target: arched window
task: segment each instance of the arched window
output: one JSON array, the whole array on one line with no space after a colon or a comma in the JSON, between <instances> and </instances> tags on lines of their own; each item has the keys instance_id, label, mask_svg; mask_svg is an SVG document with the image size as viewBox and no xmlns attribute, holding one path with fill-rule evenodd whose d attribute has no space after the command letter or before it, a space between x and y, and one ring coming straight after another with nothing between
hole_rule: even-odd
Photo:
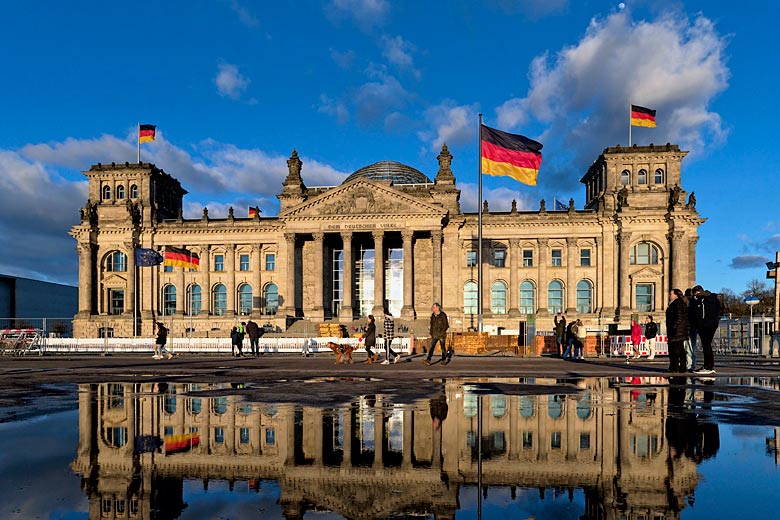
<instances>
[{"instance_id":1,"label":"arched window","mask_svg":"<svg viewBox=\"0 0 780 520\"><path fill-rule=\"evenodd\" d=\"M577 303L577 313L592 313L593 291L592 286L590 282L586 280L582 280L578 282L576 289Z\"/></svg>"},{"instance_id":2,"label":"arched window","mask_svg":"<svg viewBox=\"0 0 780 520\"><path fill-rule=\"evenodd\" d=\"M491 287L491 312L494 314L506 314L506 297L507 287L505 283L501 281L495 281Z\"/></svg>"},{"instance_id":3,"label":"arched window","mask_svg":"<svg viewBox=\"0 0 780 520\"><path fill-rule=\"evenodd\" d=\"M563 283L557 280L553 280L548 285L548 311L552 314L559 312L563 312Z\"/></svg>"},{"instance_id":4,"label":"arched window","mask_svg":"<svg viewBox=\"0 0 780 520\"><path fill-rule=\"evenodd\" d=\"M263 301L265 302L265 310L264 314L269 315L274 315L277 313L279 306L279 299L278 288L275 284L271 283L265 286L263 297Z\"/></svg>"},{"instance_id":5,"label":"arched window","mask_svg":"<svg viewBox=\"0 0 780 520\"><path fill-rule=\"evenodd\" d=\"M214 285L213 294L213 306L212 306L214 315L221 316L225 314L227 310L227 291L225 285L221 284Z\"/></svg>"},{"instance_id":6,"label":"arched window","mask_svg":"<svg viewBox=\"0 0 780 520\"><path fill-rule=\"evenodd\" d=\"M561 395L548 395L548 416L552 419L560 419L563 415L563 400L565 397Z\"/></svg>"},{"instance_id":7,"label":"arched window","mask_svg":"<svg viewBox=\"0 0 780 520\"><path fill-rule=\"evenodd\" d=\"M106 271L111 272L127 272L127 257L124 253L117 251L111 253L107 256L106 265Z\"/></svg>"},{"instance_id":8,"label":"arched window","mask_svg":"<svg viewBox=\"0 0 780 520\"><path fill-rule=\"evenodd\" d=\"M175 314L176 310L176 301L177 295L175 286L171 284L167 284L163 289L163 315L171 315Z\"/></svg>"},{"instance_id":9,"label":"arched window","mask_svg":"<svg viewBox=\"0 0 780 520\"><path fill-rule=\"evenodd\" d=\"M164 413L171 415L175 413L177 407L176 394L166 394L164 397L163 403Z\"/></svg>"},{"instance_id":10,"label":"arched window","mask_svg":"<svg viewBox=\"0 0 780 520\"><path fill-rule=\"evenodd\" d=\"M189 403L190 407L190 413L193 415L197 415L201 413L202 409L202 399L200 398L192 398Z\"/></svg>"},{"instance_id":11,"label":"arched window","mask_svg":"<svg viewBox=\"0 0 780 520\"><path fill-rule=\"evenodd\" d=\"M134 184L130 186L130 198L135 199L139 197L139 193L137 185Z\"/></svg>"},{"instance_id":12,"label":"arched window","mask_svg":"<svg viewBox=\"0 0 780 520\"><path fill-rule=\"evenodd\" d=\"M252 308L252 286L248 284L243 284L238 288L238 293L239 315L247 315L251 314Z\"/></svg>"},{"instance_id":13,"label":"arched window","mask_svg":"<svg viewBox=\"0 0 780 520\"><path fill-rule=\"evenodd\" d=\"M640 169L638 173L638 177L637 180L638 184L642 185L647 184L648 179L647 178L647 171L644 169Z\"/></svg>"},{"instance_id":14,"label":"arched window","mask_svg":"<svg viewBox=\"0 0 780 520\"><path fill-rule=\"evenodd\" d=\"M125 190L124 186L121 185L116 187L116 198L122 201L125 197Z\"/></svg>"},{"instance_id":15,"label":"arched window","mask_svg":"<svg viewBox=\"0 0 780 520\"><path fill-rule=\"evenodd\" d=\"M519 406L520 412L520 416L527 419L533 417L535 413L535 397L531 396L521 396Z\"/></svg>"},{"instance_id":16,"label":"arched window","mask_svg":"<svg viewBox=\"0 0 780 520\"><path fill-rule=\"evenodd\" d=\"M506 396L502 395L491 395L491 412L494 418L501 418L505 415L507 403L506 402Z\"/></svg>"},{"instance_id":17,"label":"arched window","mask_svg":"<svg viewBox=\"0 0 780 520\"><path fill-rule=\"evenodd\" d=\"M655 184L663 184L664 182L664 173L663 169L660 169L660 168L655 170L654 181Z\"/></svg>"},{"instance_id":18,"label":"arched window","mask_svg":"<svg viewBox=\"0 0 780 520\"><path fill-rule=\"evenodd\" d=\"M216 415L221 415L227 412L228 404L228 397L215 397L213 401L213 410Z\"/></svg>"},{"instance_id":19,"label":"arched window","mask_svg":"<svg viewBox=\"0 0 780 520\"><path fill-rule=\"evenodd\" d=\"M111 187L107 185L104 185L102 189L102 199L105 200L110 200L111 198Z\"/></svg>"},{"instance_id":20,"label":"arched window","mask_svg":"<svg viewBox=\"0 0 780 520\"><path fill-rule=\"evenodd\" d=\"M620 181L622 185L629 185L630 183L630 174L629 170L623 170L621 174L621 176Z\"/></svg>"},{"instance_id":21,"label":"arched window","mask_svg":"<svg viewBox=\"0 0 780 520\"><path fill-rule=\"evenodd\" d=\"M659 264L659 259L658 248L654 245L648 242L640 242L632 247L630 251L630 265L640 265Z\"/></svg>"},{"instance_id":22,"label":"arched window","mask_svg":"<svg viewBox=\"0 0 780 520\"><path fill-rule=\"evenodd\" d=\"M475 417L478 412L478 395L470 393L466 393L464 396L464 417Z\"/></svg>"},{"instance_id":23,"label":"arched window","mask_svg":"<svg viewBox=\"0 0 780 520\"><path fill-rule=\"evenodd\" d=\"M464 314L474 315L478 313L478 290L476 282L472 281L467 281L464 285Z\"/></svg>"},{"instance_id":24,"label":"arched window","mask_svg":"<svg viewBox=\"0 0 780 520\"><path fill-rule=\"evenodd\" d=\"M187 308L190 315L196 315L200 313L202 309L202 291L200 285L195 284L190 286L187 297L188 297Z\"/></svg>"},{"instance_id":25,"label":"arched window","mask_svg":"<svg viewBox=\"0 0 780 520\"><path fill-rule=\"evenodd\" d=\"M525 280L520 285L520 295L519 293L520 301L519 300L520 309L519 310L521 314L534 314L535 310L535 294L533 281Z\"/></svg>"},{"instance_id":26,"label":"arched window","mask_svg":"<svg viewBox=\"0 0 780 520\"><path fill-rule=\"evenodd\" d=\"M576 408L576 413L579 418L584 420L588 419L591 415L591 397L589 393L587 393L580 398L577 403Z\"/></svg>"}]
</instances>

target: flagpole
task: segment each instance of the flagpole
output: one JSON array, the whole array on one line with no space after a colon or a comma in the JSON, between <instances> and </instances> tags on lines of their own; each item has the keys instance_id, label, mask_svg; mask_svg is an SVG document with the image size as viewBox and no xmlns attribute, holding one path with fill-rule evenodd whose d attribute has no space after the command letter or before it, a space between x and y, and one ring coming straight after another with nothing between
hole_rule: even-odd
<instances>
[{"instance_id":1,"label":"flagpole","mask_svg":"<svg viewBox=\"0 0 780 520\"><path fill-rule=\"evenodd\" d=\"M482 115L480 112L479 117L479 132L478 136L479 144L478 175L478 205L477 209L478 213L478 299L478 332L482 332L483 328L483 294L482 279L483 275L482 254L482 173L481 169L482 147L481 133L482 123Z\"/></svg>"},{"instance_id":2,"label":"flagpole","mask_svg":"<svg viewBox=\"0 0 780 520\"><path fill-rule=\"evenodd\" d=\"M193 280L192 255L192 251L193 250L189 249L190 257L190 286L189 290L190 292L190 296L189 307L188 312L190 316L190 324L188 338L189 336L189 342L191 345L192 331L193 327L192 306L192 296ZM185 290L185 298L187 294Z\"/></svg>"},{"instance_id":3,"label":"flagpole","mask_svg":"<svg viewBox=\"0 0 780 520\"><path fill-rule=\"evenodd\" d=\"M139 283L138 281L139 271L136 258L134 258L134 291L133 312L133 337L135 338L137 335L137 314L138 310L137 308L137 304L140 300L138 293L138 289ZM134 257L135 257L135 247L133 253Z\"/></svg>"},{"instance_id":4,"label":"flagpole","mask_svg":"<svg viewBox=\"0 0 780 520\"><path fill-rule=\"evenodd\" d=\"M140 122L137 122L137 154L138 164L141 164L140 145Z\"/></svg>"},{"instance_id":5,"label":"flagpole","mask_svg":"<svg viewBox=\"0 0 780 520\"><path fill-rule=\"evenodd\" d=\"M629 133L628 146L631 147L632 141L632 134L631 115L631 104L629 101Z\"/></svg>"}]
</instances>

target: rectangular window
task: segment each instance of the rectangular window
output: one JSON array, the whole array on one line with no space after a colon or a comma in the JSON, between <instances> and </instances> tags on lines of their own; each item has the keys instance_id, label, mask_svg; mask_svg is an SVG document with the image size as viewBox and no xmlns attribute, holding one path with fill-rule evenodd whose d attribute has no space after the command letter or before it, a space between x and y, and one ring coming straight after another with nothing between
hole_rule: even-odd
<instances>
[{"instance_id":1,"label":"rectangular window","mask_svg":"<svg viewBox=\"0 0 780 520\"><path fill-rule=\"evenodd\" d=\"M343 302L344 280L344 254L342 249L334 249L332 255L332 281L332 310L333 316L338 316Z\"/></svg>"},{"instance_id":2,"label":"rectangular window","mask_svg":"<svg viewBox=\"0 0 780 520\"><path fill-rule=\"evenodd\" d=\"M638 284L635 286L636 302L636 310L639 312L651 312L653 309L653 284Z\"/></svg>"},{"instance_id":3,"label":"rectangular window","mask_svg":"<svg viewBox=\"0 0 780 520\"><path fill-rule=\"evenodd\" d=\"M497 267L501 268L505 267L506 254L506 250L502 249L498 249L494 251L494 267Z\"/></svg>"},{"instance_id":4,"label":"rectangular window","mask_svg":"<svg viewBox=\"0 0 780 520\"><path fill-rule=\"evenodd\" d=\"M551 435L550 440L550 445L551 449L561 449L562 443L562 436L561 432L552 432Z\"/></svg>"},{"instance_id":5,"label":"rectangular window","mask_svg":"<svg viewBox=\"0 0 780 520\"><path fill-rule=\"evenodd\" d=\"M267 255L266 253L265 270L268 271L274 271L275 269L275 254L268 253Z\"/></svg>"},{"instance_id":6,"label":"rectangular window","mask_svg":"<svg viewBox=\"0 0 780 520\"><path fill-rule=\"evenodd\" d=\"M273 428L266 428L266 434L265 436L267 445L275 445L275 429Z\"/></svg>"},{"instance_id":7,"label":"rectangular window","mask_svg":"<svg viewBox=\"0 0 780 520\"><path fill-rule=\"evenodd\" d=\"M581 249L580 252L580 265L584 267L590 267L591 265L591 250L589 249Z\"/></svg>"},{"instance_id":8,"label":"rectangular window","mask_svg":"<svg viewBox=\"0 0 780 520\"><path fill-rule=\"evenodd\" d=\"M532 449L533 447L533 432L527 431L523 431L522 436L522 448L525 449Z\"/></svg>"},{"instance_id":9,"label":"rectangular window","mask_svg":"<svg viewBox=\"0 0 780 520\"><path fill-rule=\"evenodd\" d=\"M224 428L222 427L218 427L214 428L214 435L215 443L218 444L223 444L225 440L224 437Z\"/></svg>"},{"instance_id":10,"label":"rectangular window","mask_svg":"<svg viewBox=\"0 0 780 520\"><path fill-rule=\"evenodd\" d=\"M247 254L241 254L240 257L240 271L249 271L250 269L250 256Z\"/></svg>"},{"instance_id":11,"label":"rectangular window","mask_svg":"<svg viewBox=\"0 0 780 520\"><path fill-rule=\"evenodd\" d=\"M522 251L522 263L523 267L533 267L533 250L527 250L527 249Z\"/></svg>"},{"instance_id":12,"label":"rectangular window","mask_svg":"<svg viewBox=\"0 0 780 520\"><path fill-rule=\"evenodd\" d=\"M551 266L555 267L559 267L562 266L562 250L560 249L555 249L551 250Z\"/></svg>"},{"instance_id":13,"label":"rectangular window","mask_svg":"<svg viewBox=\"0 0 780 520\"><path fill-rule=\"evenodd\" d=\"M247 427L243 427L241 428L240 429L240 444L249 444L250 440L250 429Z\"/></svg>"},{"instance_id":14,"label":"rectangular window","mask_svg":"<svg viewBox=\"0 0 780 520\"><path fill-rule=\"evenodd\" d=\"M475 267L477 264L477 252L475 251L467 251L466 254L466 266L469 267Z\"/></svg>"},{"instance_id":15,"label":"rectangular window","mask_svg":"<svg viewBox=\"0 0 780 520\"><path fill-rule=\"evenodd\" d=\"M590 433L581 433L580 436L580 450L589 450L590 448Z\"/></svg>"},{"instance_id":16,"label":"rectangular window","mask_svg":"<svg viewBox=\"0 0 780 520\"><path fill-rule=\"evenodd\" d=\"M164 436L172 436L173 434L173 427L169 426L165 426L167 427L164 427Z\"/></svg>"},{"instance_id":17,"label":"rectangular window","mask_svg":"<svg viewBox=\"0 0 780 520\"><path fill-rule=\"evenodd\" d=\"M118 315L124 313L124 290L109 289L110 297L110 314L114 315Z\"/></svg>"},{"instance_id":18,"label":"rectangular window","mask_svg":"<svg viewBox=\"0 0 780 520\"><path fill-rule=\"evenodd\" d=\"M214 257L214 271L224 271L224 255L220 254L216 254Z\"/></svg>"},{"instance_id":19,"label":"rectangular window","mask_svg":"<svg viewBox=\"0 0 780 520\"><path fill-rule=\"evenodd\" d=\"M164 272L173 272L173 266L169 265L165 265L164 268Z\"/></svg>"}]
</instances>

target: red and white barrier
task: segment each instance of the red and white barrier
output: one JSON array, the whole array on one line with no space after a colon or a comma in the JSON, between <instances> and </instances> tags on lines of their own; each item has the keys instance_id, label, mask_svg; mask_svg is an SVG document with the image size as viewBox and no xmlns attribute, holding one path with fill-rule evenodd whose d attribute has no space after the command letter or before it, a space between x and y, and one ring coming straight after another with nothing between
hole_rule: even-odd
<instances>
[{"instance_id":1,"label":"red and white barrier","mask_svg":"<svg viewBox=\"0 0 780 520\"><path fill-rule=\"evenodd\" d=\"M617 357L632 355L636 355L636 351L629 335L623 336L610 336L610 356ZM668 340L667 336L658 335L655 339L655 355L668 355ZM639 346L639 353L645 357L649 354L647 347L647 339L642 335L642 340Z\"/></svg>"}]
</instances>

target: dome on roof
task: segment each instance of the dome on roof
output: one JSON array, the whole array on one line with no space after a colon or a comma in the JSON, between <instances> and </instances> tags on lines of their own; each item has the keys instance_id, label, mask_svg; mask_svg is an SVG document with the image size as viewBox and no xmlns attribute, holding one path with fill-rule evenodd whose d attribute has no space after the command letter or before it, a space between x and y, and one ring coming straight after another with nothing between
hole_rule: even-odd
<instances>
[{"instance_id":1,"label":"dome on roof","mask_svg":"<svg viewBox=\"0 0 780 520\"><path fill-rule=\"evenodd\" d=\"M395 184L431 184L432 182L425 174L407 165L394 161L380 161L361 168L357 170L346 178L345 183L361 177L376 181L389 181Z\"/></svg>"}]
</instances>

